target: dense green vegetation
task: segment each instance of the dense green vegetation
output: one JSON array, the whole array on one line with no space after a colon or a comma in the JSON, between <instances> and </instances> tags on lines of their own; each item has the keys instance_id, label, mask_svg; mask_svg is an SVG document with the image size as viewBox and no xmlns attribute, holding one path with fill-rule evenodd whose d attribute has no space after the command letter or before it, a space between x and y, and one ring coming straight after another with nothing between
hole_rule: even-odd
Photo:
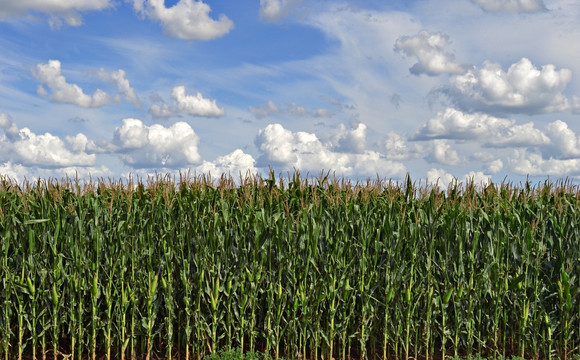
<instances>
[{"instance_id":1,"label":"dense green vegetation","mask_svg":"<svg viewBox=\"0 0 580 360\"><path fill-rule=\"evenodd\" d=\"M580 191L570 183L532 185L492 184L480 190L472 184L455 184L445 191L413 185L409 179L402 183L374 181L358 185L322 177L308 180L296 174L277 180L272 173L268 179L246 178L237 184L230 178L152 179L144 183L41 181L19 185L7 179L0 180L0 357L7 360L24 357L86 359L176 358L194 359L228 349L267 353L273 358L441 358L445 356L481 356L492 358L514 355L527 358L572 358L580 354L580 241Z\"/></svg>"},{"instance_id":2,"label":"dense green vegetation","mask_svg":"<svg viewBox=\"0 0 580 360\"><path fill-rule=\"evenodd\" d=\"M240 349L231 349L229 350L224 350L212 353L204 358L204 360L273 360L270 354L263 353L257 352L247 352L243 353ZM504 357L500 355L495 358L498 360L522 360L522 358L516 356L510 357ZM468 360L487 360L479 356L473 356L465 358ZM459 360L463 358L454 356L450 356L446 359L453 360Z\"/></svg>"}]
</instances>

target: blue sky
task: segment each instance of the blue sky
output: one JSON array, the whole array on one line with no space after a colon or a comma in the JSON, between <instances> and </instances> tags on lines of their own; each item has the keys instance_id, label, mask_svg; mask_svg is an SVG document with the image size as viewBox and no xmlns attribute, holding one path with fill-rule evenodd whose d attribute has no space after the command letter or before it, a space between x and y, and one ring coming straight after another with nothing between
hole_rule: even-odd
<instances>
[{"instance_id":1,"label":"blue sky","mask_svg":"<svg viewBox=\"0 0 580 360\"><path fill-rule=\"evenodd\" d=\"M352 179L381 178L403 179L408 172L415 179L427 179L444 185L455 179L473 178L475 182L554 178L568 177L577 181L580 171L580 4L573 0L487 0L355 1L261 0L249 1L143 0L0 0L0 173L18 180L70 176L115 178L159 173L208 172L215 176L224 173L267 173L269 168L282 172L297 170L315 175L326 170Z\"/></svg>"}]
</instances>

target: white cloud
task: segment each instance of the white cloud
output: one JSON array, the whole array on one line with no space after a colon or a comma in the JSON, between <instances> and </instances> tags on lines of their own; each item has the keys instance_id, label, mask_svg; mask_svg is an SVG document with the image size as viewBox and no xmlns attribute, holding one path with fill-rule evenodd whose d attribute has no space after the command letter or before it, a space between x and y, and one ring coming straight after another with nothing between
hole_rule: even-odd
<instances>
[{"instance_id":1,"label":"white cloud","mask_svg":"<svg viewBox=\"0 0 580 360\"><path fill-rule=\"evenodd\" d=\"M474 4L486 11L493 12L527 13L537 12L547 10L542 0L471 0L473 4Z\"/></svg>"},{"instance_id":2,"label":"white cloud","mask_svg":"<svg viewBox=\"0 0 580 360\"><path fill-rule=\"evenodd\" d=\"M481 139L485 141L485 145L493 147L518 147L547 145L550 141L548 137L538 129L534 128L534 124L531 122L521 125L515 125L515 121L507 119L495 117L484 113L474 113L470 114L451 108L447 108L446 110L439 112L435 117L430 119L414 136L412 140L443 139L454 139L458 140L477 139Z\"/></svg>"},{"instance_id":3,"label":"white cloud","mask_svg":"<svg viewBox=\"0 0 580 360\"><path fill-rule=\"evenodd\" d=\"M502 170L504 165L503 161L495 155L489 152L474 152L470 157L470 161L476 161L483 162L487 173L492 174L496 174Z\"/></svg>"},{"instance_id":4,"label":"white cloud","mask_svg":"<svg viewBox=\"0 0 580 360\"><path fill-rule=\"evenodd\" d=\"M205 41L221 37L229 32L234 27L234 23L222 13L217 20L212 19L209 14L211 10L210 6L200 0L179 0L179 2L170 8L165 7L164 0L134 0L134 9L161 23L165 34L177 38L190 41L196 41L200 40Z\"/></svg>"},{"instance_id":5,"label":"white cloud","mask_svg":"<svg viewBox=\"0 0 580 360\"><path fill-rule=\"evenodd\" d=\"M552 140L552 147L556 149L558 153L553 155L564 158L576 158L580 157L580 138L570 129L566 123L560 120L557 120L547 125L546 130L547 134Z\"/></svg>"},{"instance_id":6,"label":"white cloud","mask_svg":"<svg viewBox=\"0 0 580 360\"><path fill-rule=\"evenodd\" d=\"M72 104L87 108L101 107L117 100L98 88L92 96L85 94L81 88L77 85L68 83L66 79L62 74L61 69L61 62L57 60L49 60L48 64L38 64L32 73L41 83L38 88L38 94L42 96L48 96L51 101L59 103L65 103ZM47 86L50 90L50 96L47 91L42 85Z\"/></svg>"},{"instance_id":7,"label":"white cloud","mask_svg":"<svg viewBox=\"0 0 580 360\"><path fill-rule=\"evenodd\" d=\"M547 145L550 143L550 139L541 131L535 128L533 122L530 122L525 124L512 126L498 133L497 136L491 136L486 144L493 147L521 147L534 146Z\"/></svg>"},{"instance_id":8,"label":"white cloud","mask_svg":"<svg viewBox=\"0 0 580 360\"><path fill-rule=\"evenodd\" d=\"M78 146L68 149L62 139L49 133L38 135L34 133L28 128L19 129L5 114L0 114L0 127L4 131L4 135L0 137L0 162L8 162L28 166L36 166L46 168L76 166L90 166L95 164L96 159L96 155L86 153L84 148L80 150Z\"/></svg>"},{"instance_id":9,"label":"white cloud","mask_svg":"<svg viewBox=\"0 0 580 360\"><path fill-rule=\"evenodd\" d=\"M540 153L532 152L530 153L525 150L515 150L512 156L508 160L511 170L517 174L524 175L529 175L533 176L537 175L544 176L566 176L576 174L580 174L580 159L558 159L552 158L544 159Z\"/></svg>"},{"instance_id":10,"label":"white cloud","mask_svg":"<svg viewBox=\"0 0 580 360\"><path fill-rule=\"evenodd\" d=\"M569 101L562 92L571 80L572 76L571 70L565 69L556 70L555 66L551 64L544 65L539 69L533 65L529 59L523 58L519 61L511 65L506 73L499 64L485 61L482 68L475 68L462 75L458 75L451 78L451 82L454 87L448 93L455 102L463 109L499 112L532 114L562 111L570 109Z\"/></svg>"},{"instance_id":11,"label":"white cloud","mask_svg":"<svg viewBox=\"0 0 580 360\"><path fill-rule=\"evenodd\" d=\"M493 161L498 157L487 151L485 152L479 151L470 155L470 159L475 161L479 161L488 163Z\"/></svg>"},{"instance_id":12,"label":"white cloud","mask_svg":"<svg viewBox=\"0 0 580 360\"><path fill-rule=\"evenodd\" d=\"M174 86L171 96L173 100L171 105L163 104L152 104L149 111L155 118L166 118L183 114L204 117L219 117L225 114L224 108L219 108L215 100L206 99L199 91L196 95L190 95L186 94L185 86Z\"/></svg>"},{"instance_id":13,"label":"white cloud","mask_svg":"<svg viewBox=\"0 0 580 360\"><path fill-rule=\"evenodd\" d=\"M376 177L383 178L396 178L401 179L406 175L407 171L405 165L399 162L389 160L383 155L374 151L366 150L365 152L351 155L351 161L353 165L353 174L360 176Z\"/></svg>"},{"instance_id":14,"label":"white cloud","mask_svg":"<svg viewBox=\"0 0 580 360\"><path fill-rule=\"evenodd\" d=\"M58 137L48 133L37 135L32 132L27 128L22 128L19 133L20 139L11 144L14 155L11 159L16 159L23 164L43 166L68 166L79 165L81 166L94 165L96 158L94 154L87 154L83 152L78 152L74 153L65 147L64 142Z\"/></svg>"},{"instance_id":15,"label":"white cloud","mask_svg":"<svg viewBox=\"0 0 580 360\"><path fill-rule=\"evenodd\" d=\"M209 174L213 177L219 176L223 174L230 175L236 179L241 175L242 177L248 174L256 174L259 172L255 167L255 159L250 155L245 153L240 149L236 149L235 151L227 155L218 157L215 161L212 162L204 161L203 164L195 168L196 172L205 174Z\"/></svg>"},{"instance_id":16,"label":"white cloud","mask_svg":"<svg viewBox=\"0 0 580 360\"><path fill-rule=\"evenodd\" d=\"M484 187L491 183L491 176L487 175L480 171L477 172L471 171L469 173L465 174L462 181L464 184L467 183L473 183L476 187L480 187L482 186Z\"/></svg>"},{"instance_id":17,"label":"white cloud","mask_svg":"<svg viewBox=\"0 0 580 360\"><path fill-rule=\"evenodd\" d=\"M459 64L454 62L454 56L444 51L445 46L450 42L448 35L438 32L432 33L422 29L416 36L404 36L400 37L396 40L394 48L396 52L401 52L408 56L416 57L418 61L408 70L415 75L425 74L431 76L448 73L449 74L462 74L467 70L467 66Z\"/></svg>"},{"instance_id":18,"label":"white cloud","mask_svg":"<svg viewBox=\"0 0 580 360\"><path fill-rule=\"evenodd\" d=\"M71 148L75 151L84 151L87 149L87 145L89 145L89 141L85 134L80 133L73 137L69 136L66 137L67 142L71 145Z\"/></svg>"},{"instance_id":19,"label":"white cloud","mask_svg":"<svg viewBox=\"0 0 580 360\"><path fill-rule=\"evenodd\" d=\"M448 188L449 184L455 183L458 181L456 177L442 169L431 168L427 173L427 183L434 186L438 187L440 191Z\"/></svg>"},{"instance_id":20,"label":"white cloud","mask_svg":"<svg viewBox=\"0 0 580 360\"><path fill-rule=\"evenodd\" d=\"M270 124L265 128L260 130L255 140L256 145L263 154L260 160L261 166L278 165L288 165L291 167L301 168L303 164L302 157L303 154L310 154L314 151L321 153L325 150L322 144L314 134L302 132L295 133L286 129L281 124ZM327 167L332 163L336 166L344 167L347 162L347 156L342 156L341 161L331 161L327 163ZM321 163L325 160L321 158Z\"/></svg>"},{"instance_id":21,"label":"white cloud","mask_svg":"<svg viewBox=\"0 0 580 360\"><path fill-rule=\"evenodd\" d=\"M265 104L261 104L255 107L248 107L248 111L252 113L257 119L261 119L269 116L273 114L280 113L280 111L276 104L271 100L270 100Z\"/></svg>"},{"instance_id":22,"label":"white cloud","mask_svg":"<svg viewBox=\"0 0 580 360\"><path fill-rule=\"evenodd\" d=\"M112 0L76 0L72 1L52 0L21 0L17 1L11 0L0 0L0 21L12 17L25 15L31 11L44 13L50 16L50 23L52 27L57 27L61 25L63 20L69 25L74 26L78 26L82 24L82 19L80 13L86 11L102 10L109 7L113 6Z\"/></svg>"},{"instance_id":23,"label":"white cloud","mask_svg":"<svg viewBox=\"0 0 580 360\"><path fill-rule=\"evenodd\" d=\"M133 2L134 10L138 12L142 12L144 11L145 1L147 0L133 0Z\"/></svg>"},{"instance_id":24,"label":"white cloud","mask_svg":"<svg viewBox=\"0 0 580 360\"><path fill-rule=\"evenodd\" d=\"M137 96L134 90L130 85L130 81L125 78L126 74L124 70L120 69L112 72L108 72L101 68L95 73L100 79L109 83L113 85L117 86L119 92L125 99L133 104L138 108L141 108L142 105Z\"/></svg>"},{"instance_id":25,"label":"white cloud","mask_svg":"<svg viewBox=\"0 0 580 360\"><path fill-rule=\"evenodd\" d=\"M487 172L491 174L496 174L500 172L502 170L503 166L503 162L501 159L497 159L492 161L487 165Z\"/></svg>"},{"instance_id":26,"label":"white cloud","mask_svg":"<svg viewBox=\"0 0 580 360\"><path fill-rule=\"evenodd\" d=\"M66 136L65 139L70 145L73 151L77 152L100 153L106 152L107 150L98 146L93 140L89 140L86 135L80 133L76 134L78 135L72 136Z\"/></svg>"},{"instance_id":27,"label":"white cloud","mask_svg":"<svg viewBox=\"0 0 580 360\"><path fill-rule=\"evenodd\" d=\"M176 168L199 163L201 159L198 150L199 138L190 125L184 122L178 122L169 127L164 127L158 124L147 126L143 124L141 120L129 118L123 120L122 126L116 128L113 141L114 145L118 146L117 152L121 154L123 162L136 168L146 168L161 167Z\"/></svg>"},{"instance_id":28,"label":"white cloud","mask_svg":"<svg viewBox=\"0 0 580 360\"><path fill-rule=\"evenodd\" d=\"M6 177L13 181L20 182L27 178L29 168L24 166L20 164L15 164L10 161L4 163L0 163L0 177L6 178Z\"/></svg>"},{"instance_id":29,"label":"white cloud","mask_svg":"<svg viewBox=\"0 0 580 360\"><path fill-rule=\"evenodd\" d=\"M386 153L387 159L394 160L408 160L420 157L423 151L423 150L420 146L416 144L410 149L405 138L398 134L394 132L389 132L383 142Z\"/></svg>"},{"instance_id":30,"label":"white cloud","mask_svg":"<svg viewBox=\"0 0 580 360\"><path fill-rule=\"evenodd\" d=\"M512 126L514 122L508 119L498 118L482 113L477 113L469 114L452 108L448 108L443 111L438 112L436 116L428 121L413 137L414 140L439 139L472 139L489 136L497 133Z\"/></svg>"},{"instance_id":31,"label":"white cloud","mask_svg":"<svg viewBox=\"0 0 580 360\"><path fill-rule=\"evenodd\" d=\"M9 115L4 113L0 113L0 126L4 131L9 140L12 140L17 139L19 131L18 127L11 120Z\"/></svg>"},{"instance_id":32,"label":"white cloud","mask_svg":"<svg viewBox=\"0 0 580 360\"><path fill-rule=\"evenodd\" d=\"M457 165L461 162L457 151L453 150L446 140L433 140L433 151L430 157L430 159L435 161L441 164L448 165Z\"/></svg>"},{"instance_id":33,"label":"white cloud","mask_svg":"<svg viewBox=\"0 0 580 360\"><path fill-rule=\"evenodd\" d=\"M261 19L271 22L275 22L288 15L294 7L303 0L260 0L260 9L259 14Z\"/></svg>"},{"instance_id":34,"label":"white cloud","mask_svg":"<svg viewBox=\"0 0 580 360\"><path fill-rule=\"evenodd\" d=\"M260 167L272 166L284 170L297 170L318 172L322 170L334 171L339 175L347 176L355 174L360 176L365 175L374 176L378 174L383 177L403 177L407 169L403 164L388 160L382 155L373 151L365 150L359 153L348 153L335 151L333 143L323 144L315 134L304 132L293 132L286 129L280 124L271 124L259 131L255 141L256 145L262 154L258 161Z\"/></svg>"},{"instance_id":35,"label":"white cloud","mask_svg":"<svg viewBox=\"0 0 580 360\"><path fill-rule=\"evenodd\" d=\"M363 153L366 148L366 132L367 126L360 122L355 128L347 129L345 125L341 124L330 133L327 140L330 146L334 151L346 153Z\"/></svg>"},{"instance_id":36,"label":"white cloud","mask_svg":"<svg viewBox=\"0 0 580 360\"><path fill-rule=\"evenodd\" d=\"M185 94L185 86L175 86L172 91L172 97L175 101L177 111L184 114L207 117L216 117L223 116L225 113L224 108L219 108L216 103L216 100L205 99L199 91L195 96Z\"/></svg>"}]
</instances>

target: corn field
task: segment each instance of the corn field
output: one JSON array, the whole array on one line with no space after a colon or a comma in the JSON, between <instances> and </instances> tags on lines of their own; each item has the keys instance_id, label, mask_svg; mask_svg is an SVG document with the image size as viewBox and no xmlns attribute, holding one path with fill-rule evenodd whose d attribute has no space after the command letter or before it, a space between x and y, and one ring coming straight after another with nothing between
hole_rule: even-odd
<instances>
[{"instance_id":1,"label":"corn field","mask_svg":"<svg viewBox=\"0 0 580 360\"><path fill-rule=\"evenodd\" d=\"M291 359L442 359L448 356L482 355L491 358L514 355L530 359L570 359L580 355L580 190L569 182L513 185L508 183L478 187L473 184L453 184L444 191L410 182L374 181L355 184L326 176L303 178L298 173L277 177L271 172L268 178L248 177L235 181L229 177L158 177L143 181L95 181L81 184L78 180L44 181L17 183L6 178L0 179L0 359L199 359L218 350L239 348Z\"/></svg>"}]
</instances>

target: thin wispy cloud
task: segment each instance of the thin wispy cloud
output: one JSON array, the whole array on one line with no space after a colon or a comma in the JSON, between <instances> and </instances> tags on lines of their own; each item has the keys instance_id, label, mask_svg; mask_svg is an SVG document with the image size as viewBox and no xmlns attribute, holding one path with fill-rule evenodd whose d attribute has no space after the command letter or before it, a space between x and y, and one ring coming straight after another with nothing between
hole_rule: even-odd
<instances>
[{"instance_id":1,"label":"thin wispy cloud","mask_svg":"<svg viewBox=\"0 0 580 360\"><path fill-rule=\"evenodd\" d=\"M22 1L2 0L0 3L0 21L6 21L15 18L23 17L31 12L37 12L42 13L48 16L48 21L52 27L60 27L64 21L67 25L74 26L79 26L83 24L82 17L82 13L86 12L103 10L115 6L112 0L91 0L59 1L31 0Z\"/></svg>"},{"instance_id":2,"label":"thin wispy cloud","mask_svg":"<svg viewBox=\"0 0 580 360\"><path fill-rule=\"evenodd\" d=\"M515 13L532 13L546 10L546 6L544 4L542 0L471 0L473 4L474 4L486 11L498 13L502 12Z\"/></svg>"}]
</instances>

